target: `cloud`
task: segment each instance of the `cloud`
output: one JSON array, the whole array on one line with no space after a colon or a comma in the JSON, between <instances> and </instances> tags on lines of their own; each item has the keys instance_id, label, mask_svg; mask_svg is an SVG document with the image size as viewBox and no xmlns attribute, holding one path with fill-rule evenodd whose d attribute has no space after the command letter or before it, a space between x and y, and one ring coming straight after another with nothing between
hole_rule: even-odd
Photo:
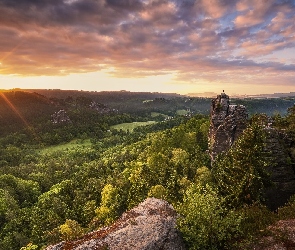
<instances>
[{"instance_id":1,"label":"cloud","mask_svg":"<svg viewBox=\"0 0 295 250\"><path fill-rule=\"evenodd\" d=\"M269 56L284 49L295 47L294 29L295 17L295 7L293 1L267 0L208 0L67 0L1 0L0 5L0 74L38 75L62 75L80 72L90 72L111 68L110 74L119 77L141 77L164 74L173 71L179 79L190 81L201 79L213 80L217 78L232 81L246 81L247 77L243 79L242 75L247 75L252 70L259 80L261 71L268 72L270 76L274 74L283 74L286 79L293 76L294 64L284 65L277 59L272 60ZM265 62L257 61L260 56L268 56Z\"/></svg>"}]
</instances>

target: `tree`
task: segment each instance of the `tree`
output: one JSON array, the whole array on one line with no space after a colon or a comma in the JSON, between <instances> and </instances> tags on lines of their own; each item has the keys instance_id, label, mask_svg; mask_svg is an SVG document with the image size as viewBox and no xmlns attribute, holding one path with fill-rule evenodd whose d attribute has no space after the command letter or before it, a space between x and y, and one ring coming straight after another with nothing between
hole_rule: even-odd
<instances>
[{"instance_id":1,"label":"tree","mask_svg":"<svg viewBox=\"0 0 295 250\"><path fill-rule=\"evenodd\" d=\"M67 219L65 223L60 226L59 225L59 230L62 236L62 239L68 241L68 240L72 240L76 239L81 236L82 236L84 232L83 228L79 225L79 223L74 220Z\"/></svg>"},{"instance_id":2,"label":"tree","mask_svg":"<svg viewBox=\"0 0 295 250\"><path fill-rule=\"evenodd\" d=\"M119 214L118 215L120 204L119 198L120 200L120 198L118 190L110 184L107 184L103 189L101 193L101 204L99 208L95 210L97 218L98 219L104 224L108 224L112 222L117 218Z\"/></svg>"},{"instance_id":3,"label":"tree","mask_svg":"<svg viewBox=\"0 0 295 250\"><path fill-rule=\"evenodd\" d=\"M151 187L150 191L148 193L148 197L152 197L160 199L165 199L167 195L167 190L161 185L156 185L152 187Z\"/></svg>"},{"instance_id":4,"label":"tree","mask_svg":"<svg viewBox=\"0 0 295 250\"><path fill-rule=\"evenodd\" d=\"M213 178L221 195L226 198L226 203L232 207L242 206L244 204L251 204L257 201L261 201L264 188L271 184L269 174L267 171L268 161L268 156L265 150L265 131L259 122L254 121L243 133L230 150L225 153L221 153L213 164L212 170Z\"/></svg>"},{"instance_id":5,"label":"tree","mask_svg":"<svg viewBox=\"0 0 295 250\"><path fill-rule=\"evenodd\" d=\"M230 241L239 235L239 227L242 217L240 216L232 210L227 210L223 205L223 198L219 196L218 192L208 185L204 186L194 184L187 190L182 204L177 209L180 214L180 216L177 223L180 230L190 249L200 250L207 249L213 250L222 249L230 243Z\"/></svg>"}]
</instances>

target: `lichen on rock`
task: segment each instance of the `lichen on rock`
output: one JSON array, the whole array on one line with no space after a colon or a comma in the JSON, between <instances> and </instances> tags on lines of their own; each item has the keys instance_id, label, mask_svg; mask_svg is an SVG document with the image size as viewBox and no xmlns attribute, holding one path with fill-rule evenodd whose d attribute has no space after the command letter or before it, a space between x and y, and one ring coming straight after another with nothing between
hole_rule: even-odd
<instances>
[{"instance_id":1,"label":"lichen on rock","mask_svg":"<svg viewBox=\"0 0 295 250\"><path fill-rule=\"evenodd\" d=\"M185 245L176 227L177 214L173 207L166 201L154 198L148 198L136 207L122 215L116 222L111 225L85 235L85 236L80 239L73 241L63 242L47 247L46 250L80 250L84 249L93 250L102 250L102 249L117 250L185 250Z\"/></svg>"}]
</instances>

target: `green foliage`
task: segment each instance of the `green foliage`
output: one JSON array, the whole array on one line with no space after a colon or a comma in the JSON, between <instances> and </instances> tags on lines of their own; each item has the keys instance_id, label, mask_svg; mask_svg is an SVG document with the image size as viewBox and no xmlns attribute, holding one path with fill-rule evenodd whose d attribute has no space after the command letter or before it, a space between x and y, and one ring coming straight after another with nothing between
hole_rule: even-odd
<instances>
[{"instance_id":1,"label":"green foliage","mask_svg":"<svg viewBox=\"0 0 295 250\"><path fill-rule=\"evenodd\" d=\"M120 200L120 196L118 190L110 184L107 184L103 189L101 193L101 203L100 207L95 210L96 216L99 221L103 224L109 224L115 220L117 218L119 214Z\"/></svg>"},{"instance_id":2,"label":"green foliage","mask_svg":"<svg viewBox=\"0 0 295 250\"><path fill-rule=\"evenodd\" d=\"M8 221L14 218L19 208L17 201L12 197L8 191L1 189L0 190L0 226L2 226Z\"/></svg>"},{"instance_id":3,"label":"green foliage","mask_svg":"<svg viewBox=\"0 0 295 250\"><path fill-rule=\"evenodd\" d=\"M167 190L161 185L155 185L154 187L153 185L148 193L148 197L152 197L160 199L164 199L165 200L167 196Z\"/></svg>"},{"instance_id":4,"label":"green foliage","mask_svg":"<svg viewBox=\"0 0 295 250\"><path fill-rule=\"evenodd\" d=\"M23 247L19 250L37 250L38 248L38 246L33 244L34 243L30 243L24 247Z\"/></svg>"},{"instance_id":5,"label":"green foliage","mask_svg":"<svg viewBox=\"0 0 295 250\"><path fill-rule=\"evenodd\" d=\"M38 201L36 205L32 211L32 235L34 242L38 242L42 243L48 241L52 242L56 240L55 237L52 241L52 230L62 224L66 219L70 217L72 213L70 205L72 199L71 195L74 191L72 188L71 181L67 180L53 186L49 191L40 195Z\"/></svg>"},{"instance_id":6,"label":"green foliage","mask_svg":"<svg viewBox=\"0 0 295 250\"><path fill-rule=\"evenodd\" d=\"M206 167L202 167L198 168L196 172L195 181L196 183L201 185L204 186L207 184L212 184L212 175L210 170Z\"/></svg>"},{"instance_id":7,"label":"green foliage","mask_svg":"<svg viewBox=\"0 0 295 250\"><path fill-rule=\"evenodd\" d=\"M239 211L239 213L243 215L243 219L241 225L241 230L243 233L243 237L246 238L250 239L258 236L259 232L262 232L268 226L275 222L277 218L277 215L272 212L266 207L264 205L258 204L251 204L253 205L243 207Z\"/></svg>"},{"instance_id":8,"label":"green foliage","mask_svg":"<svg viewBox=\"0 0 295 250\"><path fill-rule=\"evenodd\" d=\"M76 239L84 234L85 231L83 229L79 224L79 223L74 220L67 219L65 223L60 226L59 227L60 234L62 235L62 239L68 241L68 240L72 240Z\"/></svg>"},{"instance_id":9,"label":"green foliage","mask_svg":"<svg viewBox=\"0 0 295 250\"><path fill-rule=\"evenodd\" d=\"M213 188L208 185L204 187L197 185L192 185L187 191L182 204L179 206L178 211L181 215L178 221L178 227L182 233L188 245L189 249L223 249L229 247L232 240L238 237L240 233L240 229L239 229L242 218L240 215L231 210L228 210L222 206L223 200Z\"/></svg>"},{"instance_id":10,"label":"green foliage","mask_svg":"<svg viewBox=\"0 0 295 250\"><path fill-rule=\"evenodd\" d=\"M289 200L289 201L284 207L280 207L278 210L278 214L280 219L295 219L295 195L292 195Z\"/></svg>"},{"instance_id":11,"label":"green foliage","mask_svg":"<svg viewBox=\"0 0 295 250\"><path fill-rule=\"evenodd\" d=\"M268 163L268 158L264 148L265 137L263 127L257 122L253 122L243 133L234 146L227 152L219 155L213 165L212 171L214 180L218 188L220 194L226 199L226 203L231 207L238 207L244 204L251 204L257 201L261 201L263 189L271 184L269 178L269 174L266 170Z\"/></svg>"},{"instance_id":12,"label":"green foliage","mask_svg":"<svg viewBox=\"0 0 295 250\"><path fill-rule=\"evenodd\" d=\"M133 131L133 129L140 126L144 126L148 125L153 124L156 122L154 121L148 121L144 122L140 122L124 123L111 126L111 129L121 130L126 131L124 132L131 131L129 132Z\"/></svg>"},{"instance_id":13,"label":"green foliage","mask_svg":"<svg viewBox=\"0 0 295 250\"><path fill-rule=\"evenodd\" d=\"M258 127L267 123L266 116L254 116L251 126L237 143L235 148L217 160L211 171L208 153L208 134L209 123L208 116L197 115L190 119L183 116L174 117L178 110L190 110L196 113L209 113L210 99L191 98L152 93L138 93L122 92L114 93L66 92L68 97L64 99L64 92L52 90L43 92L55 97L50 99L35 93L9 92L0 97L1 130L0 147L0 249L8 250L41 248L50 243L76 238L85 230L95 229L99 226L110 223L124 211L135 206L149 196L164 198L175 206L177 203L182 216L180 220L182 229L191 247L197 249L230 247L234 239L244 240L243 234L250 237L252 226L263 230L266 220L258 220L259 216L272 220L266 209L261 206L256 205L255 201L260 199L260 192L267 184L267 176L264 171L265 155L261 150L263 146L263 135ZM258 108L272 112L271 105L277 109L276 103L285 107L289 102L279 100L242 100L243 104L250 108L252 113ZM294 128L294 108L290 108L287 118L277 115L275 123L292 135ZM66 109L72 123L62 124L52 124L49 116L59 109ZM127 123L147 124L150 119L158 122L145 126L140 126L128 131L110 129L113 125ZM92 100L97 102L101 108L119 109L119 112L101 113L88 107ZM282 218L292 216L293 203L289 203L285 208L280 208L279 213ZM31 126L27 127L24 122L5 101L5 97L9 100ZM291 164L295 153L290 149ZM254 203L254 205L244 207L244 203Z\"/></svg>"},{"instance_id":14,"label":"green foliage","mask_svg":"<svg viewBox=\"0 0 295 250\"><path fill-rule=\"evenodd\" d=\"M14 198L14 199L18 201L18 204L22 207L30 206L36 202L40 194L41 194L39 185L35 182L30 180L25 180L18 178L17 178L12 175L1 175L0 178L0 188L7 190Z\"/></svg>"}]
</instances>

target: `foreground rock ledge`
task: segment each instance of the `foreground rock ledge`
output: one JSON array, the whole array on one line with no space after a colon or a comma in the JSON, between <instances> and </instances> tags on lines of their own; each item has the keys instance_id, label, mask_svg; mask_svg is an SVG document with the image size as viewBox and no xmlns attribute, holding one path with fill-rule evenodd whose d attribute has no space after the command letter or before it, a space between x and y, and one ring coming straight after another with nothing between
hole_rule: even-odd
<instances>
[{"instance_id":1,"label":"foreground rock ledge","mask_svg":"<svg viewBox=\"0 0 295 250\"><path fill-rule=\"evenodd\" d=\"M254 246L253 250L294 250L295 248L295 219L291 219L287 220L281 220L277 222L277 223L273 225L268 227L269 232L270 231L271 235L267 237L263 237L260 241L256 246Z\"/></svg>"},{"instance_id":2,"label":"foreground rock ledge","mask_svg":"<svg viewBox=\"0 0 295 250\"><path fill-rule=\"evenodd\" d=\"M166 201L154 198L148 198L136 207L125 213L112 225L90 233L75 241L62 242L56 245L48 246L45 250L100 250L104 249L115 250L173 250L184 250L185 248L183 241L179 233L175 227L176 223L177 214L172 206L168 203Z\"/></svg>"}]
</instances>

